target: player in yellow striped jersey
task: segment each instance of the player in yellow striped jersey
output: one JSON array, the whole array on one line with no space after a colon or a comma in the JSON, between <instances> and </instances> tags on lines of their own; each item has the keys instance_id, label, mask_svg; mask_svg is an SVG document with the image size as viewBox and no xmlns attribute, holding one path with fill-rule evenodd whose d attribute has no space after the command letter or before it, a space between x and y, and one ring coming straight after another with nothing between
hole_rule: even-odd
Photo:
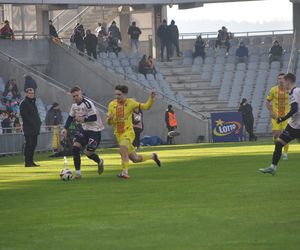
<instances>
[{"instance_id":1,"label":"player in yellow striped jersey","mask_svg":"<svg viewBox=\"0 0 300 250\"><path fill-rule=\"evenodd\" d=\"M137 154L132 144L135 138L135 134L133 129L132 118L132 114L135 108L139 108L142 110L146 110L150 109L153 103L154 99L156 95L155 91L152 91L150 96L146 103L140 103L131 98L127 98L128 91L128 87L124 85L119 85L115 87L115 93L116 99L110 102L108 108L108 117L107 122L114 128L114 132L117 140L120 147L120 152L122 164L122 173L117 176L121 178L128 179L129 177L128 173L129 159L135 163L142 162L150 159L154 160L160 168L161 164L156 153L150 154Z\"/></svg>"},{"instance_id":2,"label":"player in yellow striped jersey","mask_svg":"<svg viewBox=\"0 0 300 250\"><path fill-rule=\"evenodd\" d=\"M266 106L270 113L272 120L272 133L274 144L277 140L279 136L286 127L288 122L288 120L278 124L276 120L279 117L284 117L290 110L288 90L286 88L284 82L284 78L285 74L284 73L280 73L277 78L277 85L271 88L267 97L267 101ZM287 143L284 147L283 161L288 159L288 145Z\"/></svg>"}]
</instances>

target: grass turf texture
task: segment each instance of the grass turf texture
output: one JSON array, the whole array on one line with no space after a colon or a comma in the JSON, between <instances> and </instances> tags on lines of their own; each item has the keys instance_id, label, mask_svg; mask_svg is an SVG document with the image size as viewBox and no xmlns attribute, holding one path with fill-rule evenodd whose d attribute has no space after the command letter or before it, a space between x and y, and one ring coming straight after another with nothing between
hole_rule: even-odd
<instances>
[{"instance_id":1,"label":"grass turf texture","mask_svg":"<svg viewBox=\"0 0 300 250\"><path fill-rule=\"evenodd\" d=\"M86 157L82 157L83 180L64 182L59 179L59 173L63 166L63 159L51 159L45 154L37 154L36 159L43 167L24 169L21 156L0 158L0 249L152 249L240 249L300 249L300 202L299 198L300 188L299 182L300 172L300 145L294 144L290 145L289 161L280 161L280 166L277 176L265 175L258 172L258 168L269 166L274 146L270 143L251 143L203 144L148 148L142 153L154 150L159 153L163 165L160 169L151 161L136 165L131 165L130 171L131 179L125 180L116 178L116 174L120 172L120 161L116 149L98 150L105 161L105 171L102 176L98 176L95 164ZM72 159L68 157L69 168L73 169Z\"/></svg>"}]
</instances>

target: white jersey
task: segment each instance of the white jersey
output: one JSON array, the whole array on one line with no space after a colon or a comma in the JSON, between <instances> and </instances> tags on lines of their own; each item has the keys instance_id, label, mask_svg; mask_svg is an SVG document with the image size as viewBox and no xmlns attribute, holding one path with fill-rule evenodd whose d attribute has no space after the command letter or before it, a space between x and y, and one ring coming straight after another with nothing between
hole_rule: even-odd
<instances>
[{"instance_id":1,"label":"white jersey","mask_svg":"<svg viewBox=\"0 0 300 250\"><path fill-rule=\"evenodd\" d=\"M300 129L300 89L299 87L295 87L290 91L289 96L290 100L290 104L295 103L297 103L298 109L298 111L294 114L293 115L290 119L288 123L292 128L296 129Z\"/></svg>"},{"instance_id":2,"label":"white jersey","mask_svg":"<svg viewBox=\"0 0 300 250\"><path fill-rule=\"evenodd\" d=\"M83 122L82 125L83 130L98 131L100 131L104 129L104 127L99 113L92 102L84 98L80 104L74 103L72 104L71 109L69 115L72 117L78 116L86 118L92 115L96 115L97 116L97 120L96 121L88 122Z\"/></svg>"}]
</instances>

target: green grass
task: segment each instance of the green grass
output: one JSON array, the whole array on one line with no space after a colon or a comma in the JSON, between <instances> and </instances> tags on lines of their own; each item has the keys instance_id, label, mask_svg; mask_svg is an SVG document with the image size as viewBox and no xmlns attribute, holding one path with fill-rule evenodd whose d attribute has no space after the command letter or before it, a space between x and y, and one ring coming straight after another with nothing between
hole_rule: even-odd
<instances>
[{"instance_id":1,"label":"green grass","mask_svg":"<svg viewBox=\"0 0 300 250\"><path fill-rule=\"evenodd\" d=\"M116 175L119 171L120 160L116 149L99 150L105 161L105 173L101 176L97 175L95 164L86 158L82 157L83 180L64 182L59 179L59 173L63 166L63 159L49 159L46 154L36 154L36 159L43 167L27 169L23 167L22 156L0 158L0 249L131 249L168 249L172 250L183 249L210 249L214 250L225 249L231 250L264 249L300 249L300 163L300 145L294 143L290 147L289 160L280 162L278 174L274 177L258 173L257 169L269 165L274 146L270 143L229 143L225 144L204 144L149 148L143 152L157 151L163 163L161 168L155 167L152 161L130 166L131 179L127 180L117 179ZM71 157L68 164L73 170Z\"/></svg>"}]
</instances>

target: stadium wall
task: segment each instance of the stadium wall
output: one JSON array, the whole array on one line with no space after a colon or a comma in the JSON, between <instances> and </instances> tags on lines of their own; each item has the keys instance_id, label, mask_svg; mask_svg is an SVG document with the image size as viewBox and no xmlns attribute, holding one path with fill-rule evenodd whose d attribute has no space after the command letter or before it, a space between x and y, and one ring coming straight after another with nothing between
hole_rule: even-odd
<instances>
[{"instance_id":1,"label":"stadium wall","mask_svg":"<svg viewBox=\"0 0 300 250\"><path fill-rule=\"evenodd\" d=\"M124 80L124 76L107 69L103 66L97 63L92 62L81 56L60 46L54 44L50 44L50 53L49 76L65 84L70 87L78 85L82 88L86 95L100 103L107 106L110 100L114 99L114 89L117 84L125 84L129 86L129 97L133 97L140 101L146 101L149 95L149 93L135 83ZM194 143L199 135L204 135L206 140L208 139L207 123L192 115L180 109L174 108L178 119L178 131L182 134L176 139L176 143ZM157 135L166 141L167 131L164 119L164 114L168 104L169 103L161 98L157 98L155 103L151 110L144 112L144 121L145 127L143 135Z\"/></svg>"}]
</instances>

